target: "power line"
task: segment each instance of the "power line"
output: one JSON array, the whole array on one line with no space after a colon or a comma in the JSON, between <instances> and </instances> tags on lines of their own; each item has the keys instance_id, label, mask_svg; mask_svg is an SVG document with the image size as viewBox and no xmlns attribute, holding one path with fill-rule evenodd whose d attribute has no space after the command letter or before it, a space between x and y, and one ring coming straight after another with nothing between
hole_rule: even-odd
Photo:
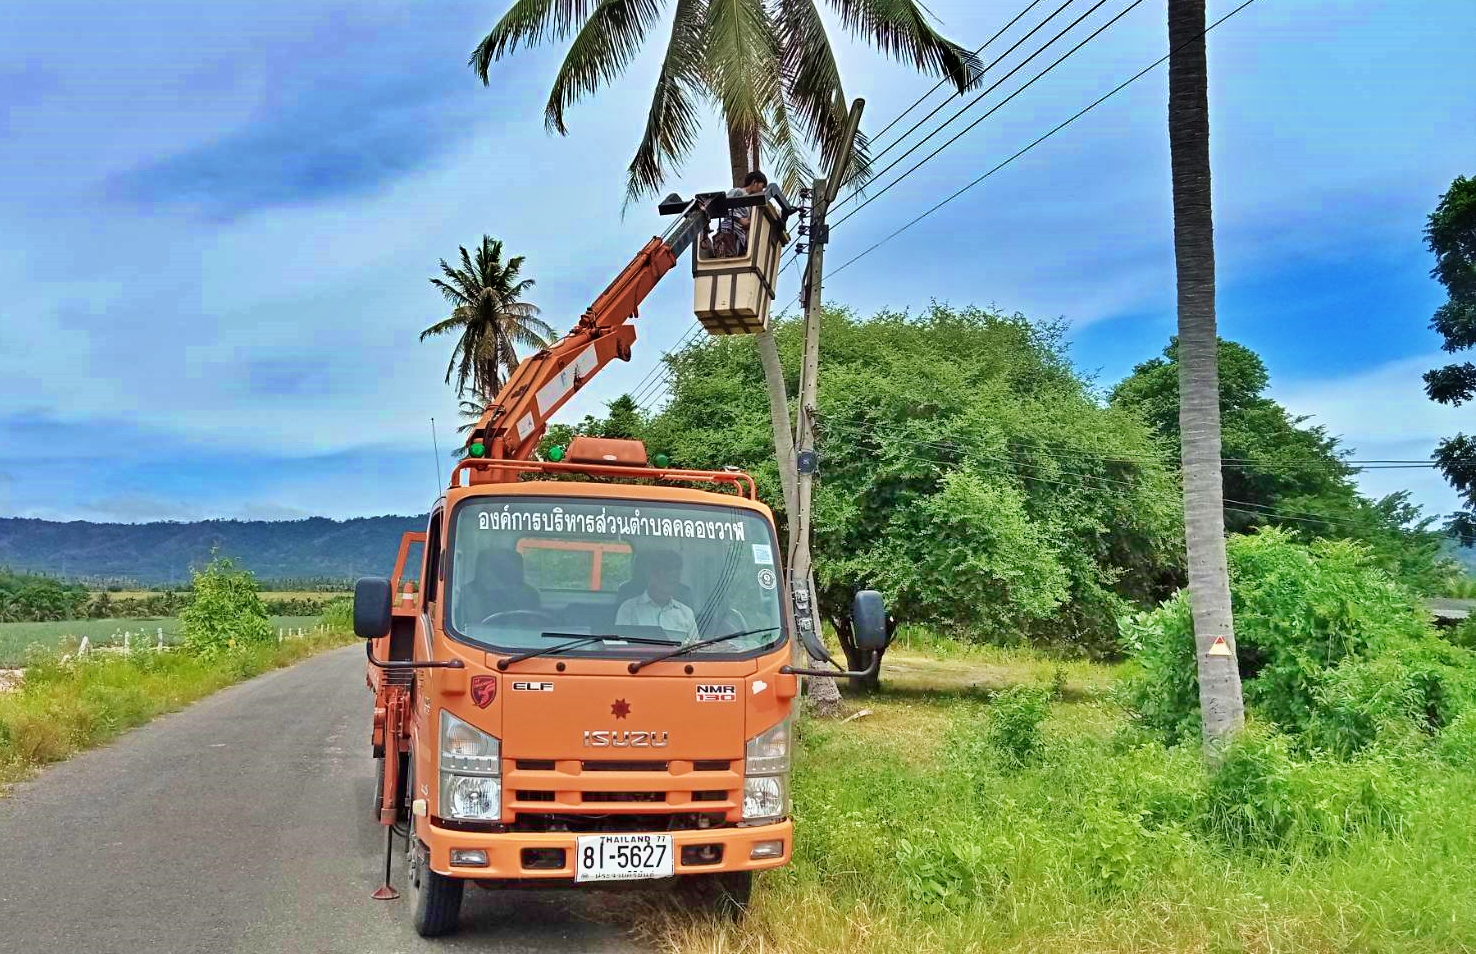
<instances>
[{"instance_id":1,"label":"power line","mask_svg":"<svg viewBox=\"0 0 1476 954\"><path fill-rule=\"evenodd\" d=\"M1017 49L1060 14L1073 4L1077 0L1067 0L1063 3L1027 33L1016 41L1011 47L997 57L984 67L980 74L981 78ZM879 159L930 119L943 109L951 99L950 97L941 102L926 116L913 125L896 140L873 159L873 161ZM1099 0L1098 4L1070 25L1067 29L1043 46L1042 50L1058 39L1098 7L1106 0ZM968 103L963 109L967 109L989 92L989 90L985 90ZM854 198L861 189L857 188L848 196L835 204L839 205ZM1036 56L1041 51L1037 50Z\"/></svg>"},{"instance_id":2,"label":"power line","mask_svg":"<svg viewBox=\"0 0 1476 954\"><path fill-rule=\"evenodd\" d=\"M1128 6L1040 72L917 163L845 215L835 225L841 224L901 182L1021 94L1119 21L1144 1L1134 0ZM927 137L917 143L878 175L884 174L942 131L975 104L971 102ZM1064 31L1021 63L986 92L992 91L1063 35ZM1098 4L1071 25L1068 30L1074 27L1103 4L1106 0L1099 0Z\"/></svg>"},{"instance_id":3,"label":"power line","mask_svg":"<svg viewBox=\"0 0 1476 954\"><path fill-rule=\"evenodd\" d=\"M914 109L940 88L947 84L948 80L946 76L895 117L879 132L870 139L873 144L880 140L889 130L909 114ZM976 56L1011 28L1043 0L1033 0L1028 5L993 36L972 53ZM908 134L904 132L902 139Z\"/></svg>"},{"instance_id":4,"label":"power line","mask_svg":"<svg viewBox=\"0 0 1476 954\"><path fill-rule=\"evenodd\" d=\"M879 178L898 165L914 152L939 134L1022 69L1104 5L1108 0L1099 0L1095 4L994 83L982 91L939 126L897 158L874 177ZM862 203L863 207L890 189L955 141L1012 100L1138 6L1143 0L1135 0L1130 5L997 105L980 117L920 163ZM856 190L836 204L854 200L861 192Z\"/></svg>"},{"instance_id":5,"label":"power line","mask_svg":"<svg viewBox=\"0 0 1476 954\"><path fill-rule=\"evenodd\" d=\"M1154 62L1011 156L905 224L828 274L830 278L839 273L962 195L1061 131L1168 60L1172 53L1168 53ZM1245 0L1241 4L1208 26L1204 33L1214 29L1252 4L1256 0Z\"/></svg>"}]
</instances>

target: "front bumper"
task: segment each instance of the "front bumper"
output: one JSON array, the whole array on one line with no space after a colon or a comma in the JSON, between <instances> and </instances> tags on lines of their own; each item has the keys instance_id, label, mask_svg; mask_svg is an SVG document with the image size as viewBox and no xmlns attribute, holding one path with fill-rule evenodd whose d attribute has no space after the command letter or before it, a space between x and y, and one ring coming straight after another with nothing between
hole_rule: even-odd
<instances>
[{"instance_id":1,"label":"front bumper","mask_svg":"<svg viewBox=\"0 0 1476 954\"><path fill-rule=\"evenodd\" d=\"M437 827L429 817L417 818L416 833L428 847L430 868L443 875L474 880L508 880L541 879L571 881L575 876L574 864L577 833L487 833L458 831ZM651 833L672 835L676 875L759 870L780 867L790 860L793 838L793 823L787 819L779 823L750 827L717 828ZM563 849L565 865L561 868L524 868L523 849ZM722 846L722 857L720 862L688 865L681 861L683 847ZM488 859L488 866L467 867L451 866L450 856L452 849L485 849ZM783 849L781 855L755 860L749 855L756 842L782 841Z\"/></svg>"}]
</instances>

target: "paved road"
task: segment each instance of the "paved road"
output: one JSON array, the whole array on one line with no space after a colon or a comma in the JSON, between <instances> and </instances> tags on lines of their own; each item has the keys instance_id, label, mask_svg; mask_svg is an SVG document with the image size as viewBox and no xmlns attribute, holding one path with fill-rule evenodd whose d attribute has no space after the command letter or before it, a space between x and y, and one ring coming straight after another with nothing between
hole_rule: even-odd
<instances>
[{"instance_id":1,"label":"paved road","mask_svg":"<svg viewBox=\"0 0 1476 954\"><path fill-rule=\"evenodd\" d=\"M638 950L618 931L593 920L593 906L620 902L612 896L553 892L491 892L468 888L461 935L428 942L415 936L407 911L408 895L393 903L370 900L382 863L382 831L364 807L372 801L372 764L365 741L370 697L363 681L363 649L354 646L260 677L126 735L115 743L51 768L0 800L0 952L22 954L164 954L250 952L377 954L417 951L547 952L603 954Z\"/></svg>"}]
</instances>

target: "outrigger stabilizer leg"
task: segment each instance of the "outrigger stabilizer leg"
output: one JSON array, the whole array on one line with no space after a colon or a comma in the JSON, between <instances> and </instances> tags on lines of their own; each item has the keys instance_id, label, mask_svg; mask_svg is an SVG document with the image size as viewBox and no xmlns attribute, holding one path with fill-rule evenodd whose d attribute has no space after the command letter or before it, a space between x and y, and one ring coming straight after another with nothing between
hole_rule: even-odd
<instances>
[{"instance_id":1,"label":"outrigger stabilizer leg","mask_svg":"<svg viewBox=\"0 0 1476 954\"><path fill-rule=\"evenodd\" d=\"M385 826L386 836L384 882L371 896L376 900L393 900L399 898L399 892L391 886L390 881L391 871L394 849L393 841L395 833L394 825Z\"/></svg>"}]
</instances>

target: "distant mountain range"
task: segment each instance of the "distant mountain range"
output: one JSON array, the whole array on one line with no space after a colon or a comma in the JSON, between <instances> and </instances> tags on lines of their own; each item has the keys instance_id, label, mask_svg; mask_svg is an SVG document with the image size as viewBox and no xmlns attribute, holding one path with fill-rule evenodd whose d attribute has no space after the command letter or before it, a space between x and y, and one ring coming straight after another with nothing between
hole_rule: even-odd
<instances>
[{"instance_id":1,"label":"distant mountain range","mask_svg":"<svg viewBox=\"0 0 1476 954\"><path fill-rule=\"evenodd\" d=\"M265 580L352 579L362 575L384 575L391 572L402 532L425 529L426 515L359 518L342 521L318 518L289 521L248 521L222 520L128 524L61 522L20 518L0 518L0 567L87 581L157 585L188 582L191 567L204 565L214 547Z\"/></svg>"}]
</instances>

